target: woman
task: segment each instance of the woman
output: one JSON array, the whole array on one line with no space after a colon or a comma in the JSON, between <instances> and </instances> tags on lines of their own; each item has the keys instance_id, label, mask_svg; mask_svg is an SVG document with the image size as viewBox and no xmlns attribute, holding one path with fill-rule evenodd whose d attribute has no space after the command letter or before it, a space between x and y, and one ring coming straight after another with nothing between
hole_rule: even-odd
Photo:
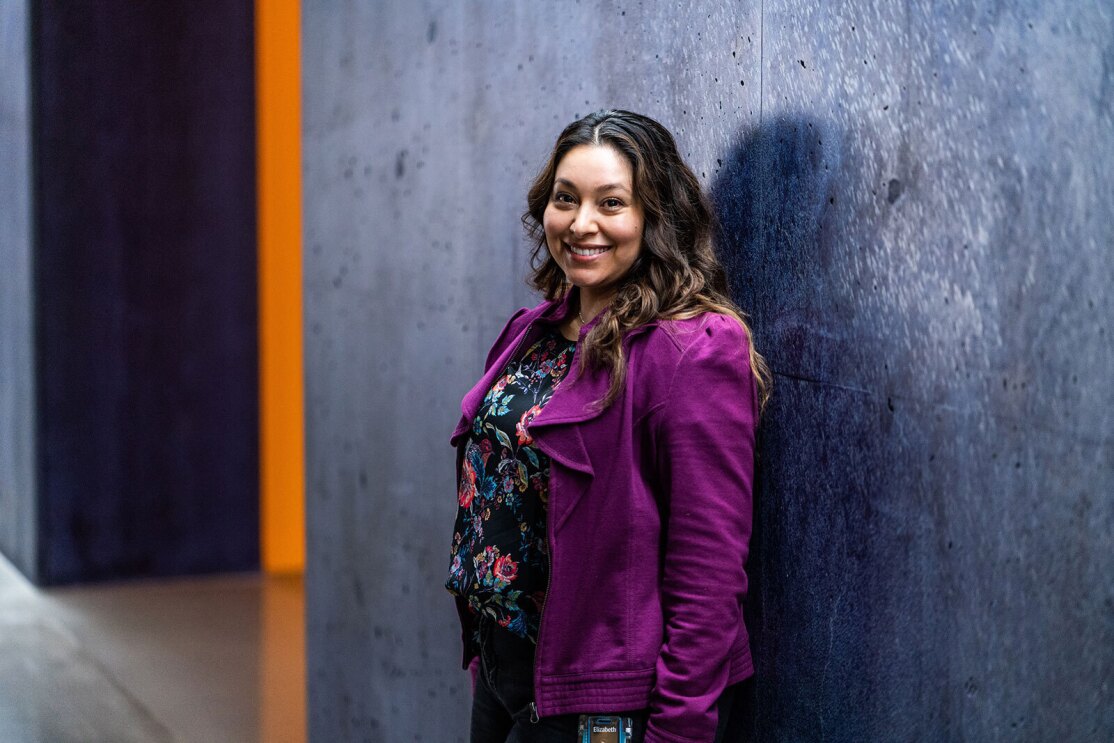
<instances>
[{"instance_id":1,"label":"woman","mask_svg":"<svg viewBox=\"0 0 1114 743\"><path fill-rule=\"evenodd\" d=\"M755 426L769 390L769 375L740 310L733 305L711 244L713 217L707 200L667 130L651 118L614 109L590 115L566 127L530 190L523 222L536 242L532 282L546 300L513 314L489 353L484 375L466 396L452 442L458 449L459 504L448 587L456 596L463 631L464 665L473 671L472 742L581 740L577 728L594 723L587 715L617 715L638 741L719 741L735 685L753 673L741 608L746 589L744 567L750 530Z\"/></svg>"}]
</instances>

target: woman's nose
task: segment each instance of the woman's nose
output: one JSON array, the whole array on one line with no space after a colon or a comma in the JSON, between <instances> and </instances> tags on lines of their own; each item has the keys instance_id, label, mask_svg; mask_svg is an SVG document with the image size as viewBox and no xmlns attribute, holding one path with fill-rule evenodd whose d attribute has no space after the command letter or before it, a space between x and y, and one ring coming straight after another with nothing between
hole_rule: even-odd
<instances>
[{"instance_id":1,"label":"woman's nose","mask_svg":"<svg viewBox=\"0 0 1114 743\"><path fill-rule=\"evenodd\" d=\"M581 236L591 234L595 231L596 227L595 215L592 209L586 206L582 206L577 212L574 220L571 226L571 230L574 235Z\"/></svg>"}]
</instances>

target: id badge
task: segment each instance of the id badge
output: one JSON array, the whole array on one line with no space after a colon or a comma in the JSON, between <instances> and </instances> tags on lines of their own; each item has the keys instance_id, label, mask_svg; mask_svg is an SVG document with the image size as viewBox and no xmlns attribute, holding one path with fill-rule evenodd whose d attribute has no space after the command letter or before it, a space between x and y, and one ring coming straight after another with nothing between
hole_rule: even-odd
<instances>
[{"instance_id":1,"label":"id badge","mask_svg":"<svg viewBox=\"0 0 1114 743\"><path fill-rule=\"evenodd\" d=\"M628 717L597 715L580 715L579 720L579 729L577 743L627 743L632 739L633 719Z\"/></svg>"}]
</instances>

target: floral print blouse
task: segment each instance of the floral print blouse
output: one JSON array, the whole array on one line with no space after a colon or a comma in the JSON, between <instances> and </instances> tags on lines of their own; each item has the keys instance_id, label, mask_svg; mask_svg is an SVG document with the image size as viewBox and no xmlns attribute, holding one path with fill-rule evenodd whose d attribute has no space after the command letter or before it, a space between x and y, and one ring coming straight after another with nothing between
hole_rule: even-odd
<instances>
[{"instance_id":1,"label":"floral print blouse","mask_svg":"<svg viewBox=\"0 0 1114 743\"><path fill-rule=\"evenodd\" d=\"M463 597L474 614L486 613L505 628L536 643L540 614L548 579L546 528L546 506L550 463L548 457L534 446L526 426L546 405L569 369L576 342L565 339L554 326L519 358L511 361L486 395L476 415L465 449L458 495L458 512L452 543L450 574L446 586L453 594Z\"/></svg>"}]
</instances>

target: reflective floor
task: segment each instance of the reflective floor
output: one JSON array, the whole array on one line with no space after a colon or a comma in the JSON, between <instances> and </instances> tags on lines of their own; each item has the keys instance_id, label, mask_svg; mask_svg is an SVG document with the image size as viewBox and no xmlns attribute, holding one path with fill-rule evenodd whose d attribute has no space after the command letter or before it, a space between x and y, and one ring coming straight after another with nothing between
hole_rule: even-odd
<instances>
[{"instance_id":1,"label":"reflective floor","mask_svg":"<svg viewBox=\"0 0 1114 743\"><path fill-rule=\"evenodd\" d=\"M237 742L298 743L305 740L304 603L301 578L243 575L37 590L0 556L0 741L7 743L233 743Z\"/></svg>"}]
</instances>

